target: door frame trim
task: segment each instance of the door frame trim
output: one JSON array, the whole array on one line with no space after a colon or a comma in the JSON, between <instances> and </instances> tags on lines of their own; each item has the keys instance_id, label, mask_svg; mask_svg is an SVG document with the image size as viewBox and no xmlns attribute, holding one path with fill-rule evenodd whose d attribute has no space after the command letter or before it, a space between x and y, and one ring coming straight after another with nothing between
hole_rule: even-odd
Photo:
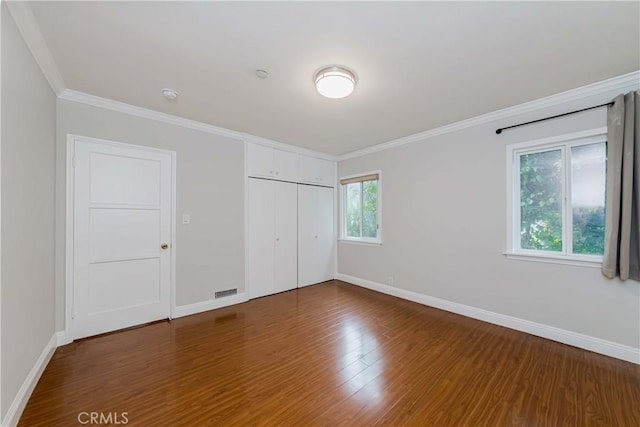
<instances>
[{"instance_id":1,"label":"door frame trim","mask_svg":"<svg viewBox=\"0 0 640 427\"><path fill-rule=\"evenodd\" d=\"M246 296L246 300L251 300L251 293L249 277L249 208L249 193L248 158L248 143L246 139L243 142L243 158L244 156L243 166L244 182L243 180L244 216L244 273L244 292Z\"/></svg>"},{"instance_id":2,"label":"door frame trim","mask_svg":"<svg viewBox=\"0 0 640 427\"><path fill-rule=\"evenodd\" d=\"M168 317L171 319L175 317L176 299L175 295L176 257L177 246L176 241L176 173L177 153L173 151L152 147L119 142L67 133L66 152L66 172L65 243L65 297L64 310L65 314L64 339L64 344L71 343L74 339L72 310L74 298L74 218L74 170L75 142L77 141L165 154L171 156L171 205L170 210L171 218L170 222L171 226L170 234L171 242L170 267L170 296Z\"/></svg>"}]
</instances>

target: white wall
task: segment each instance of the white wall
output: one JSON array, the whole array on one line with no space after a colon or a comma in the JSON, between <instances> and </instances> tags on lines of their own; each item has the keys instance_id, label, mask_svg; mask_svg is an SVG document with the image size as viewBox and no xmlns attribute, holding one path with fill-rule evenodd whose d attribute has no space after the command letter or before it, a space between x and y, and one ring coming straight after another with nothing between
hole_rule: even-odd
<instances>
[{"instance_id":1,"label":"white wall","mask_svg":"<svg viewBox=\"0 0 640 427\"><path fill-rule=\"evenodd\" d=\"M2 3L2 70L1 195L2 214L1 219L1 266L2 295L1 306L1 390L0 419L4 419L20 388L54 334L54 253L55 106L55 96L21 37L3 1Z\"/></svg>"},{"instance_id":2,"label":"white wall","mask_svg":"<svg viewBox=\"0 0 640 427\"><path fill-rule=\"evenodd\" d=\"M383 245L379 247L339 243L338 269L340 273L384 284L393 276L395 287L595 337L636 348L640 347L640 283L632 281L624 282L604 278L599 269L507 259L503 254L506 249L506 145L536 139L606 126L606 109L601 109L495 134L496 128L610 101L620 90L603 94L438 136L418 142L339 162L339 177L375 170L382 170ZM624 91L638 89L636 84ZM464 102L463 98L450 102Z\"/></svg>"},{"instance_id":3,"label":"white wall","mask_svg":"<svg viewBox=\"0 0 640 427\"><path fill-rule=\"evenodd\" d=\"M215 291L238 287L238 292L244 291L244 146L242 141L237 140L83 104L76 102L58 99L56 182L56 330L64 330L65 305L65 265L66 141L67 133L176 151L177 157L176 280L176 306L184 305L213 299ZM181 217L183 213L191 214L191 225L181 225Z\"/></svg>"}]
</instances>

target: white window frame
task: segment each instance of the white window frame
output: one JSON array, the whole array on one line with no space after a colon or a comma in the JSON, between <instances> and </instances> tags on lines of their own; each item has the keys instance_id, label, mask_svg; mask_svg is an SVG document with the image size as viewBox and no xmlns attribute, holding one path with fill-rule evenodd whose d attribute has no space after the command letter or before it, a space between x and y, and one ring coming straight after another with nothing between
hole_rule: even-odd
<instances>
[{"instance_id":1,"label":"white window frame","mask_svg":"<svg viewBox=\"0 0 640 427\"><path fill-rule=\"evenodd\" d=\"M602 264L602 255L584 255L571 253L573 235L572 230L572 217L569 213L571 206L570 196L571 192L570 183L571 166L570 159L565 153L573 147L607 141L607 127L595 129L548 138L508 145L506 149L507 169L507 249L504 253L508 258L522 260L563 264L600 268ZM547 251L521 248L520 233L520 210L519 206L520 194L520 178L519 157L524 154L541 152L561 149L563 161L562 192L562 240L563 244L562 252Z\"/></svg>"},{"instance_id":2,"label":"white window frame","mask_svg":"<svg viewBox=\"0 0 640 427\"><path fill-rule=\"evenodd\" d=\"M340 210L339 214L340 218L340 237L338 240L345 243L349 243L371 245L382 245L382 172L379 170L344 176L341 176L338 181L339 189L339 202ZM356 238L347 236L346 231L346 214L345 210L347 205L345 200L346 196L345 185L340 184L341 180L363 177L369 175L373 175L378 174L376 215L377 225L377 236L375 239L366 237L362 237Z\"/></svg>"}]
</instances>

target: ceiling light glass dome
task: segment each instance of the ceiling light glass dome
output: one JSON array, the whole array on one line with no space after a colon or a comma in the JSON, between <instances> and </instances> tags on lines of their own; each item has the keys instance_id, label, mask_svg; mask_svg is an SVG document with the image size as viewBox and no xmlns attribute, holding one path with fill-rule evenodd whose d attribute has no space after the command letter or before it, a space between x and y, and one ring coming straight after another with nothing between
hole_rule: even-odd
<instances>
[{"instance_id":1,"label":"ceiling light glass dome","mask_svg":"<svg viewBox=\"0 0 640 427\"><path fill-rule=\"evenodd\" d=\"M354 90L356 83L356 77L351 71L341 67L335 66L332 66L321 69L315 76L315 82L317 91L322 95L328 98L337 99L349 96Z\"/></svg>"}]
</instances>

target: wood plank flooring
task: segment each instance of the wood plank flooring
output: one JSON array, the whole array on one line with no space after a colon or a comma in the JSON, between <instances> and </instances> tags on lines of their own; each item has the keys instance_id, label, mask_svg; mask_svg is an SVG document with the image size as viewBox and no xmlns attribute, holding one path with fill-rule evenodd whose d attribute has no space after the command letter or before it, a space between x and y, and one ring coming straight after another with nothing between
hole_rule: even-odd
<instances>
[{"instance_id":1,"label":"wood plank flooring","mask_svg":"<svg viewBox=\"0 0 640 427\"><path fill-rule=\"evenodd\" d=\"M22 416L20 426L73 426L90 420L91 411L103 416L102 421L124 422L123 413L129 426L277 425L296 426L424 426L586 426L591 425L640 426L640 366L374 292L338 281L332 281L197 315L83 340L57 349L36 388Z\"/></svg>"}]
</instances>

